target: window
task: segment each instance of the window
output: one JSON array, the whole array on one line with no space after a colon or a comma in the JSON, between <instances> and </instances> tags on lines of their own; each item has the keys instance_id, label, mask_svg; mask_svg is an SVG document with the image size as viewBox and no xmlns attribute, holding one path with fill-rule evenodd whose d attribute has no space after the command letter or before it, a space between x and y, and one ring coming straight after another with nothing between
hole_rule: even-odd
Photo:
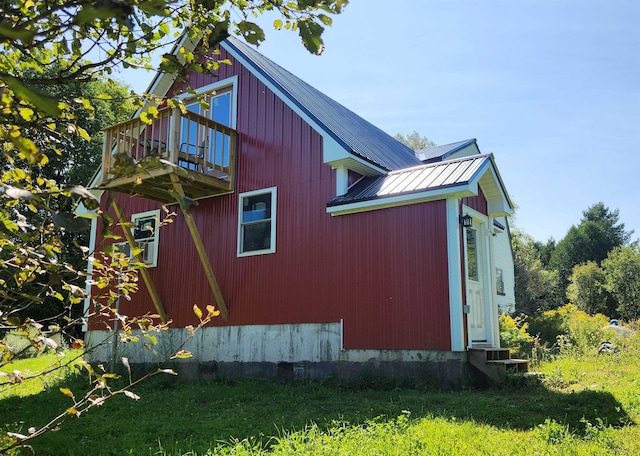
<instances>
[{"instance_id":1,"label":"window","mask_svg":"<svg viewBox=\"0 0 640 456\"><path fill-rule=\"evenodd\" d=\"M159 234L158 229L160 218L160 210L155 210L132 215L132 233L137 246L142 250L141 254L143 262L149 267L153 267L157 266L158 248L158 242ZM127 242L121 242L114 245L121 251L127 255L131 255L130 248Z\"/></svg>"},{"instance_id":2,"label":"window","mask_svg":"<svg viewBox=\"0 0 640 456\"><path fill-rule=\"evenodd\" d=\"M180 132L180 151L193 156L194 160L189 160L179 165L191 169L198 169L196 163L202 160L220 167L229 167L230 137L222 133L197 122L183 118ZM238 80L234 77L200 88L198 92L205 95L197 99L184 100L185 106L188 111L198 114L228 127L235 128L235 87Z\"/></svg>"},{"instance_id":3,"label":"window","mask_svg":"<svg viewBox=\"0 0 640 456\"><path fill-rule=\"evenodd\" d=\"M478 255L477 230L470 228L466 228L466 241L467 279L477 282L479 281L478 266Z\"/></svg>"},{"instance_id":4,"label":"window","mask_svg":"<svg viewBox=\"0 0 640 456\"><path fill-rule=\"evenodd\" d=\"M238 256L245 256L262 254L275 252L276 232L276 187L245 193L239 195L239 222L238 245Z\"/></svg>"},{"instance_id":5,"label":"window","mask_svg":"<svg viewBox=\"0 0 640 456\"><path fill-rule=\"evenodd\" d=\"M505 290L504 281L503 270L500 268L496 268L496 290L498 295L504 296L506 295Z\"/></svg>"}]
</instances>

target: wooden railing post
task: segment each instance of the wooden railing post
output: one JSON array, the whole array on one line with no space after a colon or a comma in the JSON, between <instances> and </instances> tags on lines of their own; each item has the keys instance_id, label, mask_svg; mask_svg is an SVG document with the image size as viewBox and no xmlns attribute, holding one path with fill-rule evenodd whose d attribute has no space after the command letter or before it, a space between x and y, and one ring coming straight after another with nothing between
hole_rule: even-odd
<instances>
[{"instance_id":1,"label":"wooden railing post","mask_svg":"<svg viewBox=\"0 0 640 456\"><path fill-rule=\"evenodd\" d=\"M103 149L102 166L102 182L105 182L108 178L108 173L110 168L112 143L112 135L111 130L105 130L104 133Z\"/></svg>"},{"instance_id":2,"label":"wooden railing post","mask_svg":"<svg viewBox=\"0 0 640 456\"><path fill-rule=\"evenodd\" d=\"M171 112L169 123L169 160L172 164L177 165L178 163L178 155L180 147L181 125L181 113L179 108L174 108Z\"/></svg>"}]
</instances>

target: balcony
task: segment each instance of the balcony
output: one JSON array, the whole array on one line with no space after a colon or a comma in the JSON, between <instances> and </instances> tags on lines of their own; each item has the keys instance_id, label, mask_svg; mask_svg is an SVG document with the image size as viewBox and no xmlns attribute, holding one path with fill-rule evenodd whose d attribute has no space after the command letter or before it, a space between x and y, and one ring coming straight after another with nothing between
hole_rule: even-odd
<instances>
[{"instance_id":1,"label":"balcony","mask_svg":"<svg viewBox=\"0 0 640 456\"><path fill-rule=\"evenodd\" d=\"M176 202L175 187L176 183L180 185L186 197L195 200L233 192L236 160L236 130L190 111L184 113L178 108L172 109L166 108L159 111L156 117L145 122L138 117L108 128L104 130L104 141L101 188L137 196L167 204Z\"/></svg>"}]
</instances>

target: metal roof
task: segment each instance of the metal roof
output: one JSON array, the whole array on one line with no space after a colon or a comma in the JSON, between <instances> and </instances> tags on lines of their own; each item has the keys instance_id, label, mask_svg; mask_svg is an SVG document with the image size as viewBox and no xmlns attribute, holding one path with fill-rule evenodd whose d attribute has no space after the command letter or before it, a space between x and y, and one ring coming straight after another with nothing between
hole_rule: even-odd
<instances>
[{"instance_id":1,"label":"metal roof","mask_svg":"<svg viewBox=\"0 0 640 456\"><path fill-rule=\"evenodd\" d=\"M416 151L415 154L420 161L424 162L430 162L443 160L450 155L476 142L475 138L466 140L460 141L449 144L437 146Z\"/></svg>"},{"instance_id":2,"label":"metal roof","mask_svg":"<svg viewBox=\"0 0 640 456\"><path fill-rule=\"evenodd\" d=\"M441 162L433 163L398 171L394 171L382 176L376 176L364 177L352 186L346 194L332 198L327 206L334 206L388 197L428 191L432 190L466 185L475 178L479 171L487 161L493 161L490 154L477 155Z\"/></svg>"},{"instance_id":3,"label":"metal roof","mask_svg":"<svg viewBox=\"0 0 640 456\"><path fill-rule=\"evenodd\" d=\"M222 42L223 47L241 54L251 68L278 88L288 104L292 104L312 118L327 133L352 154L368 162L388 170L395 170L414 166L420 163L413 150L321 92L233 36Z\"/></svg>"}]
</instances>

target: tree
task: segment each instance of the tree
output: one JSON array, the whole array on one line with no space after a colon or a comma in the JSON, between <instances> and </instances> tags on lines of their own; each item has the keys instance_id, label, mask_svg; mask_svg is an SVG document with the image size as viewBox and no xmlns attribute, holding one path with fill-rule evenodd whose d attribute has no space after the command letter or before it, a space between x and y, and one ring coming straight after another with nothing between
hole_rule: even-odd
<instances>
[{"instance_id":1,"label":"tree","mask_svg":"<svg viewBox=\"0 0 640 456\"><path fill-rule=\"evenodd\" d=\"M33 318L35 309L49 298L57 300L70 311L85 298L84 288L76 283L85 279L82 272L70 262L65 253L74 241L70 234L81 232L87 223L72 211L79 200L102 220L106 236L113 236L109 229L113 222L104 207L97 211L100 202L83 186L90 171L75 165L86 158L90 163L93 156L86 144L101 101L110 98L108 87L99 87L93 94L88 83L109 75L118 66L152 69L149 54L168 50L185 36L201 43L195 52L162 53L158 70L177 74L178 79L187 71L213 72L223 63L213 49L216 43L231 34L242 36L248 43L257 44L264 40L264 31L251 20L263 13L275 14L274 28L296 31L309 52L320 54L323 49L322 35L325 26L333 23L330 14L339 14L348 2L344 0L245 1L241 0L195 2L160 0L139 0L135 2L76 0L18 0L2 3L0 29L0 138L2 155L0 178L0 327L11 327L24 336L34 348L62 350L59 345L41 331L46 323ZM92 252L75 240L86 259L91 254L96 275L90 279L100 292L94 301L104 318L121 322L123 331L118 337L124 342L133 341L132 328L138 328L152 340L150 332L167 328L155 315L125 317L114 313L114 301L133 292L137 286L136 269L145 265L112 251ZM115 394L126 393L128 388L110 389L108 381L117 376L83 363L84 372L89 376L88 393L77 396L64 387L61 392L73 399L73 407L52 419L49 424L26 435L4 430L0 435L0 451L23 444L60 424L66 416L78 415ZM158 111L154 105L144 105L153 98L144 94L132 98L133 108L144 108L143 115L152 116ZM0 344L0 365L7 365L20 354L3 340ZM82 348L82 341L67 332L78 322L69 316L59 331L67 333L71 347ZM195 306L194 311L200 327L216 315L216 310L208 306L206 315ZM9 375L11 382L29 381L42 373L14 373ZM79 146L87 155L83 157L67 154ZM96 134L94 141L100 145L100 137ZM168 104L179 105L178 101L169 100ZM185 357L179 351L173 357Z\"/></svg>"},{"instance_id":2,"label":"tree","mask_svg":"<svg viewBox=\"0 0 640 456\"><path fill-rule=\"evenodd\" d=\"M574 266L591 261L600 264L614 248L628 243L632 233L625 231L624 223L618 223L620 213L617 209L612 211L601 202L590 207L583 212L583 217L579 225L571 227L566 235L557 245L550 259L550 267L558 271L561 287L566 288Z\"/></svg>"},{"instance_id":3,"label":"tree","mask_svg":"<svg viewBox=\"0 0 640 456\"><path fill-rule=\"evenodd\" d=\"M540 257L540 260L544 268L548 268L549 266L550 260L556 247L556 242L553 238L549 238L545 244L539 241L534 241L534 246L538 252Z\"/></svg>"},{"instance_id":4,"label":"tree","mask_svg":"<svg viewBox=\"0 0 640 456\"><path fill-rule=\"evenodd\" d=\"M415 151L416 151L437 146L434 142L425 137L420 135L416 130L414 132L405 136L400 133L398 133L393 137Z\"/></svg>"},{"instance_id":5,"label":"tree","mask_svg":"<svg viewBox=\"0 0 640 456\"><path fill-rule=\"evenodd\" d=\"M129 118L133 112L128 87L117 83L98 80L87 83L73 83L49 87L50 91L62 101L71 104L77 126L85 129L93 141L87 141L79 136L60 137L57 143L59 154L48 155L49 160L46 164L33 170L33 177L57 182L60 187L71 186L75 183L87 184L101 162L102 150L102 129ZM61 243L58 257L71 266L69 270L63 271L63 279L70 284L84 288L84 278L73 271L83 270L87 262L80 247L88 244L88 224L78 222L75 228L62 231L58 234ZM81 309L77 305L70 309L65 309L64 303L51 296L47 296L37 306L29 305L30 298L24 300L18 297L8 308L0 304L1 309L21 319L28 318L38 321L46 320L50 324L63 324L62 318L77 318ZM35 212L27 210L22 212L24 216L24 222L32 226L46 226L55 222L56 212L40 210ZM32 131L25 125L26 130L40 150L46 150L49 137L37 131ZM67 198L51 199L50 208L58 212L70 203ZM82 96L91 101L91 109L80 103L72 102ZM0 276L6 281L11 279L10 269L0 270ZM3 168L9 168L4 157L0 157L0 162ZM39 286L37 283L30 288L36 292ZM55 74L56 69L48 69L48 74ZM19 312L12 312L16 308L24 309ZM68 313L73 309L73 316ZM28 291L23 286L23 292Z\"/></svg>"},{"instance_id":6,"label":"tree","mask_svg":"<svg viewBox=\"0 0 640 456\"><path fill-rule=\"evenodd\" d=\"M557 272L544 269L540 257L540 253L535 245L535 241L528 235L514 227L511 231L511 236L514 259L515 289L516 311L530 315L555 307L557 300Z\"/></svg>"},{"instance_id":7,"label":"tree","mask_svg":"<svg viewBox=\"0 0 640 456\"><path fill-rule=\"evenodd\" d=\"M640 250L636 244L632 246L623 246L615 248L602 263L607 289L615 299L617 303L617 311L622 319L635 320L640 318Z\"/></svg>"},{"instance_id":8,"label":"tree","mask_svg":"<svg viewBox=\"0 0 640 456\"><path fill-rule=\"evenodd\" d=\"M589 314L593 315L599 313L606 315L610 317L616 316L616 307L614 302L606 287L606 283L604 270L592 261L574 267L567 290L567 297L570 303L575 305L579 309Z\"/></svg>"}]
</instances>

